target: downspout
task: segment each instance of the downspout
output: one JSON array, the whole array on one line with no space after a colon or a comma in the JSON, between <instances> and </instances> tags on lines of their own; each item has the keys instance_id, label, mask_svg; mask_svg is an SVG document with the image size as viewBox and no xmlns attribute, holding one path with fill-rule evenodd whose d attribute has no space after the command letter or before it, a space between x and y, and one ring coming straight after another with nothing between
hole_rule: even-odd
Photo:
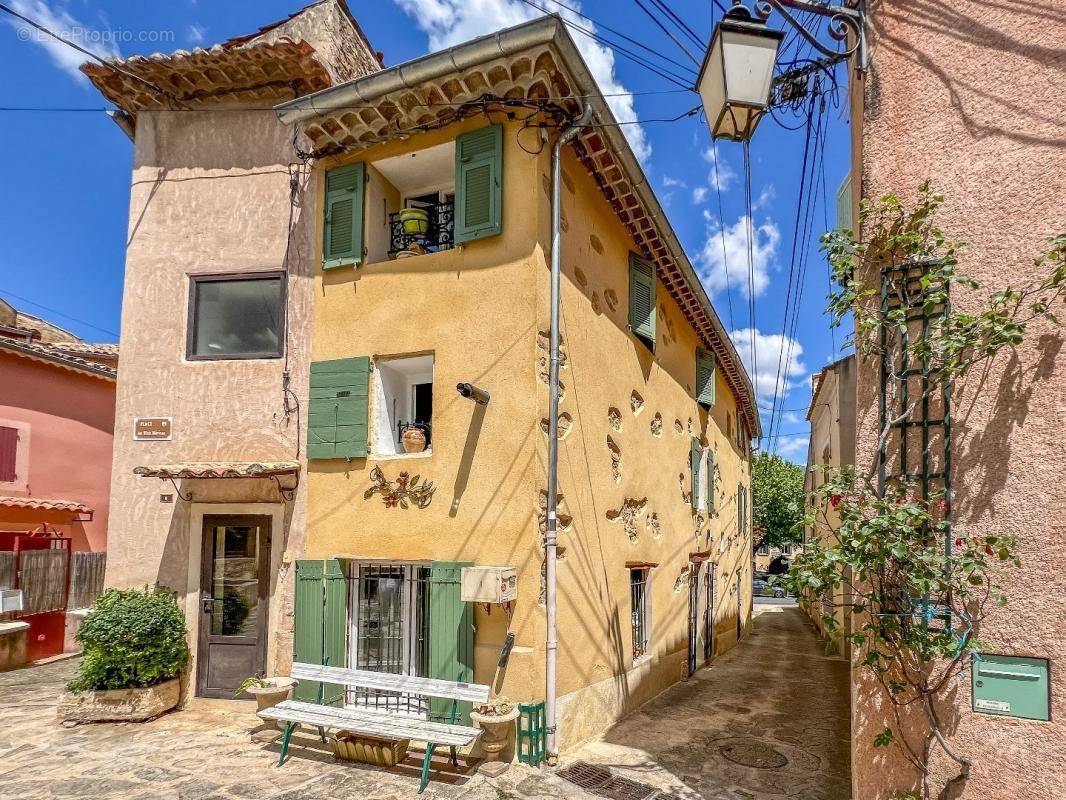
<instances>
[{"instance_id":1,"label":"downspout","mask_svg":"<svg viewBox=\"0 0 1066 800\"><path fill-rule=\"evenodd\" d=\"M576 136L592 117L592 106L586 103L581 116L564 129L553 145L551 157L552 186L551 197L551 250L550 275L551 297L550 334L548 464L546 511L547 516L545 544L546 558L545 572L546 628L546 690L545 701L546 753L548 765L554 766L558 760L556 698L557 638L557 604L556 581L557 545L558 444L560 315L561 238L561 149Z\"/></svg>"}]
</instances>

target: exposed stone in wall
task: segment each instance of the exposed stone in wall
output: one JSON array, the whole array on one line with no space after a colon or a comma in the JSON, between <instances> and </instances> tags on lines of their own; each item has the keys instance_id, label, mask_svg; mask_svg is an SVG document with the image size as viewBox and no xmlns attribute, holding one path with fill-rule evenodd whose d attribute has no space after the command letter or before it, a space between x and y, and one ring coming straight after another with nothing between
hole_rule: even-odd
<instances>
[{"instance_id":1,"label":"exposed stone in wall","mask_svg":"<svg viewBox=\"0 0 1066 800\"><path fill-rule=\"evenodd\" d=\"M606 519L610 522L621 522L627 536L631 542L637 542L637 521L645 512L647 505L647 497L640 499L627 498L619 509L606 511Z\"/></svg>"},{"instance_id":2,"label":"exposed stone in wall","mask_svg":"<svg viewBox=\"0 0 1066 800\"><path fill-rule=\"evenodd\" d=\"M689 481L686 480L686 476L684 472L679 473L679 483L682 499L684 503L689 504L691 503L691 494Z\"/></svg>"},{"instance_id":3,"label":"exposed stone in wall","mask_svg":"<svg viewBox=\"0 0 1066 800\"><path fill-rule=\"evenodd\" d=\"M657 513L653 512L648 515L647 522L648 533L655 539L661 538L661 525Z\"/></svg>"},{"instance_id":4,"label":"exposed stone in wall","mask_svg":"<svg viewBox=\"0 0 1066 800\"><path fill-rule=\"evenodd\" d=\"M684 427L682 423L679 419L675 419L674 424L675 433L679 436L684 436Z\"/></svg>"},{"instance_id":5,"label":"exposed stone in wall","mask_svg":"<svg viewBox=\"0 0 1066 800\"><path fill-rule=\"evenodd\" d=\"M609 434L607 437L607 447L610 453L613 479L616 485L621 482L621 470L620 466L621 458L621 452L619 447Z\"/></svg>"},{"instance_id":6,"label":"exposed stone in wall","mask_svg":"<svg viewBox=\"0 0 1066 800\"><path fill-rule=\"evenodd\" d=\"M543 547L545 537L547 533L547 491L541 490L538 494L538 527L541 537L541 546ZM558 494L556 503L557 509L557 533L566 532L572 528L573 518L563 510L565 499L562 494Z\"/></svg>"},{"instance_id":7,"label":"exposed stone in wall","mask_svg":"<svg viewBox=\"0 0 1066 800\"><path fill-rule=\"evenodd\" d=\"M561 170L562 182L567 191L572 194L575 192L575 185L572 178L566 170Z\"/></svg>"},{"instance_id":8,"label":"exposed stone in wall","mask_svg":"<svg viewBox=\"0 0 1066 800\"><path fill-rule=\"evenodd\" d=\"M587 287L588 283L588 280L586 275L580 267L576 267L574 271L575 281L583 288Z\"/></svg>"},{"instance_id":9,"label":"exposed stone in wall","mask_svg":"<svg viewBox=\"0 0 1066 800\"><path fill-rule=\"evenodd\" d=\"M593 292L591 299L591 305L594 312L598 314L601 313L601 308L599 296L599 292Z\"/></svg>"},{"instance_id":10,"label":"exposed stone in wall","mask_svg":"<svg viewBox=\"0 0 1066 800\"><path fill-rule=\"evenodd\" d=\"M567 412L559 413L557 436L559 440L565 439L569 434L572 428L572 420L571 415ZM540 422L540 427L543 434L547 436L549 432L549 420L543 417Z\"/></svg>"},{"instance_id":11,"label":"exposed stone in wall","mask_svg":"<svg viewBox=\"0 0 1066 800\"><path fill-rule=\"evenodd\" d=\"M549 384L550 372L550 333L546 331L539 331L537 337L537 345L540 352L538 359L538 379L545 384ZM565 344L560 341L559 360L560 371L567 368L568 364ZM565 397L566 384L560 376L559 385L560 400Z\"/></svg>"},{"instance_id":12,"label":"exposed stone in wall","mask_svg":"<svg viewBox=\"0 0 1066 800\"><path fill-rule=\"evenodd\" d=\"M594 234L590 236L590 244L593 250L598 254L603 255L603 246L601 240Z\"/></svg>"},{"instance_id":13,"label":"exposed stone in wall","mask_svg":"<svg viewBox=\"0 0 1066 800\"><path fill-rule=\"evenodd\" d=\"M639 415L642 411L644 407L644 398L634 389L631 394L630 401L631 409L634 415Z\"/></svg>"},{"instance_id":14,"label":"exposed stone in wall","mask_svg":"<svg viewBox=\"0 0 1066 800\"><path fill-rule=\"evenodd\" d=\"M680 571L675 581L673 588L674 593L679 593L688 588L691 577L691 569L690 564L686 564Z\"/></svg>"},{"instance_id":15,"label":"exposed stone in wall","mask_svg":"<svg viewBox=\"0 0 1066 800\"><path fill-rule=\"evenodd\" d=\"M614 431L621 432L623 428L622 416L619 410L614 407L609 407L607 416L609 424Z\"/></svg>"},{"instance_id":16,"label":"exposed stone in wall","mask_svg":"<svg viewBox=\"0 0 1066 800\"><path fill-rule=\"evenodd\" d=\"M611 312L616 311L619 303L619 299L617 294L614 289L609 288L604 291L604 299Z\"/></svg>"},{"instance_id":17,"label":"exposed stone in wall","mask_svg":"<svg viewBox=\"0 0 1066 800\"><path fill-rule=\"evenodd\" d=\"M662 435L663 424L662 415L657 411L650 423L650 430L653 436L658 437Z\"/></svg>"},{"instance_id":18,"label":"exposed stone in wall","mask_svg":"<svg viewBox=\"0 0 1066 800\"><path fill-rule=\"evenodd\" d=\"M551 197L551 183L549 178L546 174L542 174L541 181L542 189L547 196Z\"/></svg>"}]
</instances>

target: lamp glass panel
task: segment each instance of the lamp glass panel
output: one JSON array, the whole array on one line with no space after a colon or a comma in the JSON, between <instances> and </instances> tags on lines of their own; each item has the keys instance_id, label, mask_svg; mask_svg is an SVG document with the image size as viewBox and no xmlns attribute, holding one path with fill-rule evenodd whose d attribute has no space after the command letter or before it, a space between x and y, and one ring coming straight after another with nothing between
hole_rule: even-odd
<instances>
[{"instance_id":1,"label":"lamp glass panel","mask_svg":"<svg viewBox=\"0 0 1066 800\"><path fill-rule=\"evenodd\" d=\"M721 34L716 34L713 39L710 51L699 79L698 90L700 94L706 120L713 130L725 107L725 79L722 62Z\"/></svg>"},{"instance_id":2,"label":"lamp glass panel","mask_svg":"<svg viewBox=\"0 0 1066 800\"><path fill-rule=\"evenodd\" d=\"M762 107L767 104L779 42L779 38L723 29L720 36L724 68L726 101L730 103L743 103Z\"/></svg>"}]
</instances>

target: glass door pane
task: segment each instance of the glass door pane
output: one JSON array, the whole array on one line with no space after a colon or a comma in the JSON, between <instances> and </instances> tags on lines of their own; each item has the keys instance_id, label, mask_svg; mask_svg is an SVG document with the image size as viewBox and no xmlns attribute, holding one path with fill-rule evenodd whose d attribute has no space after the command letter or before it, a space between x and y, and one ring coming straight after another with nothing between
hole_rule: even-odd
<instances>
[{"instance_id":1,"label":"glass door pane","mask_svg":"<svg viewBox=\"0 0 1066 800\"><path fill-rule=\"evenodd\" d=\"M214 548L211 578L211 596L213 600L211 619L211 631L212 635L256 637L259 619L259 531L256 525L214 525L211 536Z\"/></svg>"}]
</instances>

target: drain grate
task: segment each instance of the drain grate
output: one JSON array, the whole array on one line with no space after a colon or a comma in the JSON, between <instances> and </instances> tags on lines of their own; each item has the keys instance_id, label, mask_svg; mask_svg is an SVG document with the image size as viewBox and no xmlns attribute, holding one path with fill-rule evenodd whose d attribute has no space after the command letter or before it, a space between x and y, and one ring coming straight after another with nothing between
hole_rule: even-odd
<instances>
[{"instance_id":1,"label":"drain grate","mask_svg":"<svg viewBox=\"0 0 1066 800\"><path fill-rule=\"evenodd\" d=\"M578 787L607 800L646 800L657 792L653 786L622 777L614 776L608 768L579 761L559 771L558 775Z\"/></svg>"},{"instance_id":2,"label":"drain grate","mask_svg":"<svg viewBox=\"0 0 1066 800\"><path fill-rule=\"evenodd\" d=\"M758 739L738 738L729 740L719 745L718 749L722 756L731 762L744 766L760 769L779 769L784 767L789 763L787 758L784 754Z\"/></svg>"}]
</instances>

